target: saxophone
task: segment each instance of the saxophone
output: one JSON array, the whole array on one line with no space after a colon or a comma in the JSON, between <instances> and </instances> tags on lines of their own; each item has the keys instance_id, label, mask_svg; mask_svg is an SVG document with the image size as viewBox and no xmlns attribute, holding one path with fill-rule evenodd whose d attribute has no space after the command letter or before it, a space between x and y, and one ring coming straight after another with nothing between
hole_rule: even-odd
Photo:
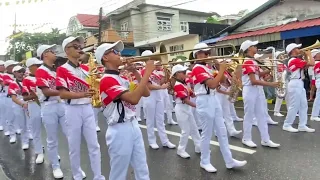
<instances>
[{"instance_id":1,"label":"saxophone","mask_svg":"<svg viewBox=\"0 0 320 180\"><path fill-rule=\"evenodd\" d=\"M243 59L243 54L241 53L239 53L237 59L238 60L234 62L236 63L232 63L232 65L228 67L228 69L233 71L232 76L230 82L231 86L230 88L228 100L232 103L236 102L239 94L242 90L242 85L240 80L238 79L237 74L237 68L239 64L242 64L243 60L240 60ZM240 57L241 59L239 60Z\"/></svg>"},{"instance_id":2,"label":"saxophone","mask_svg":"<svg viewBox=\"0 0 320 180\"><path fill-rule=\"evenodd\" d=\"M271 49L272 51L272 59L274 60L271 60L272 70L272 74L274 81L279 83L279 85L276 89L275 87L275 93L277 97L282 99L283 98L286 96L286 70L282 69L284 70L281 72L279 72L278 67L280 64L277 63L276 58L277 58L275 54L275 49L274 47L270 47L266 49Z\"/></svg>"},{"instance_id":3,"label":"saxophone","mask_svg":"<svg viewBox=\"0 0 320 180\"><path fill-rule=\"evenodd\" d=\"M94 60L93 57L92 53L88 53L89 55L89 59L88 63L89 67L89 73L86 80L87 80L88 83L91 91L92 89L95 93L92 97L92 106L96 108L102 107L102 103L100 93L100 81L99 77L100 73L98 73L98 69Z\"/></svg>"}]
</instances>

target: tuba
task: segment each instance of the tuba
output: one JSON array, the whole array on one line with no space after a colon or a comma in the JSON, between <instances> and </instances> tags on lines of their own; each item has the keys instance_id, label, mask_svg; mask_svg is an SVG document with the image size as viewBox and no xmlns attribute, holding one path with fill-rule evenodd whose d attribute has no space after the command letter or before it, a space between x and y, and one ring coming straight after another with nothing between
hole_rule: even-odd
<instances>
[{"instance_id":1,"label":"tuba","mask_svg":"<svg viewBox=\"0 0 320 180\"><path fill-rule=\"evenodd\" d=\"M100 93L100 81L99 77L100 73L98 73L98 69L96 65L95 61L93 58L93 57L92 53L88 53L90 57L89 58L88 64L89 66L89 73L87 79L87 81L91 90L92 90L96 93L92 96L92 106L96 108L102 107L102 103Z\"/></svg>"}]
</instances>

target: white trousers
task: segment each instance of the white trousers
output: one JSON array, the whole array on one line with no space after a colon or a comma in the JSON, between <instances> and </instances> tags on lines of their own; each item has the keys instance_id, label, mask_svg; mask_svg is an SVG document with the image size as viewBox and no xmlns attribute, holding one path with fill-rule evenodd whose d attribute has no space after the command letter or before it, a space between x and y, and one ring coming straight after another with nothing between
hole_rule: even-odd
<instances>
[{"instance_id":1,"label":"white trousers","mask_svg":"<svg viewBox=\"0 0 320 180\"><path fill-rule=\"evenodd\" d=\"M13 102L12 105L12 109L14 109L13 114L14 112L14 122L18 124L19 129L21 129L21 133L20 137L21 139L21 143L22 145L27 144L29 144L29 134L26 119L25 109L18 105ZM14 136L15 138L16 134L16 131L12 130L14 129L12 125L14 124L12 122L11 124L10 137ZM12 114L12 111L11 112Z\"/></svg>"},{"instance_id":2,"label":"white trousers","mask_svg":"<svg viewBox=\"0 0 320 180\"><path fill-rule=\"evenodd\" d=\"M167 89L163 90L162 95L163 95L164 109L166 113L167 117L167 121L169 122L173 120L172 116L173 108L173 99L172 95L169 95L167 90L165 90Z\"/></svg>"},{"instance_id":3,"label":"white trousers","mask_svg":"<svg viewBox=\"0 0 320 180\"><path fill-rule=\"evenodd\" d=\"M178 124L181 130L181 135L178 150L182 150L185 151L188 141L189 136L191 136L194 143L195 147L200 147L200 135L193 115L192 108L192 107L186 104L178 103L175 107L176 116Z\"/></svg>"},{"instance_id":4,"label":"white trousers","mask_svg":"<svg viewBox=\"0 0 320 180\"><path fill-rule=\"evenodd\" d=\"M230 109L230 114L233 120L236 120L240 117L237 116L235 108L234 103L230 103L229 105Z\"/></svg>"},{"instance_id":5,"label":"white trousers","mask_svg":"<svg viewBox=\"0 0 320 180\"><path fill-rule=\"evenodd\" d=\"M41 154L43 153L43 149L41 135L42 122L41 113L41 109L39 105L35 102L34 101L32 102L28 102L29 121L31 122L32 128L31 128L32 130L33 142L35 154Z\"/></svg>"},{"instance_id":6,"label":"white trousers","mask_svg":"<svg viewBox=\"0 0 320 180\"><path fill-rule=\"evenodd\" d=\"M216 95L220 102L221 108L222 108L222 112L226 127L229 134L231 134L236 131L234 124L233 119L230 112L230 106L231 102L228 99L228 97L230 96L219 93L217 93Z\"/></svg>"},{"instance_id":7,"label":"white trousers","mask_svg":"<svg viewBox=\"0 0 320 180\"><path fill-rule=\"evenodd\" d=\"M201 159L200 164L205 165L210 164L210 141L212 136L213 130L215 130L220 146L220 150L226 164L230 164L233 163L233 159L229 146L227 132L222 113L222 110L219 101L215 95L198 95L196 101L196 108L201 125L202 129L201 138L201 147L200 145L201 153Z\"/></svg>"},{"instance_id":8,"label":"white trousers","mask_svg":"<svg viewBox=\"0 0 320 180\"><path fill-rule=\"evenodd\" d=\"M310 116L314 117L318 117L320 112L320 88L317 88L316 95L316 97L314 101L312 111L312 115Z\"/></svg>"},{"instance_id":9,"label":"white trousers","mask_svg":"<svg viewBox=\"0 0 320 180\"><path fill-rule=\"evenodd\" d=\"M85 104L83 105L66 105L66 118L67 136L69 147L69 152L71 168L74 180L83 180L82 173L80 162L80 158L81 140L83 135L86 141L87 146L89 154L90 162L92 171L94 176L93 180L105 180L105 177L101 175L101 157L100 146L98 142L96 130L96 124L93 109L91 104Z\"/></svg>"},{"instance_id":10,"label":"white trousers","mask_svg":"<svg viewBox=\"0 0 320 180\"><path fill-rule=\"evenodd\" d=\"M197 126L199 130L200 128L201 130L201 124L198 117L197 113L196 108L190 107L192 108L192 112ZM190 101L194 103L196 103L196 97L192 98L190 98Z\"/></svg>"},{"instance_id":11,"label":"white trousers","mask_svg":"<svg viewBox=\"0 0 320 180\"><path fill-rule=\"evenodd\" d=\"M136 118L140 118L141 120L141 109L143 106L143 98L141 98L139 102L136 106Z\"/></svg>"},{"instance_id":12,"label":"white trousers","mask_svg":"<svg viewBox=\"0 0 320 180\"><path fill-rule=\"evenodd\" d=\"M110 159L110 171L109 180L126 180L127 178L129 163L133 168L136 180L149 180L149 172L147 163L146 158L146 154L142 134L137 121L134 120L123 123L118 123L114 125L108 127L106 134L106 143L108 147L108 151Z\"/></svg>"},{"instance_id":13,"label":"white trousers","mask_svg":"<svg viewBox=\"0 0 320 180\"><path fill-rule=\"evenodd\" d=\"M7 125L5 131L9 132L11 138L12 137L16 137L16 134L17 126L15 122L15 114L17 113L12 112L12 107L14 102L12 101L11 97L5 97L5 113L6 121Z\"/></svg>"},{"instance_id":14,"label":"white trousers","mask_svg":"<svg viewBox=\"0 0 320 180\"><path fill-rule=\"evenodd\" d=\"M98 122L99 118L99 112L103 111L102 110L102 108L95 108L93 107L95 121L97 128L99 126Z\"/></svg>"},{"instance_id":15,"label":"white trousers","mask_svg":"<svg viewBox=\"0 0 320 180\"><path fill-rule=\"evenodd\" d=\"M145 104L145 108L146 122L147 128L148 140L149 144L155 144L156 142L156 138L154 133L155 123L161 141L163 145L167 143L169 141L166 132L165 134L164 114L164 104L163 100L154 98L156 97L153 96L158 94L151 94L150 96L145 98L144 100Z\"/></svg>"},{"instance_id":16,"label":"white trousers","mask_svg":"<svg viewBox=\"0 0 320 180\"><path fill-rule=\"evenodd\" d=\"M5 105L5 100L6 96L5 98L4 93L0 93L0 127L1 125L4 129L8 129L6 127L6 119L5 112L6 114Z\"/></svg>"},{"instance_id":17,"label":"white trousers","mask_svg":"<svg viewBox=\"0 0 320 180\"><path fill-rule=\"evenodd\" d=\"M274 110L275 113L279 113L280 111L281 106L283 101L283 99L281 98L276 97L276 100Z\"/></svg>"},{"instance_id":18,"label":"white trousers","mask_svg":"<svg viewBox=\"0 0 320 180\"><path fill-rule=\"evenodd\" d=\"M245 116L244 114L243 131L243 140L248 141L252 141L252 127L254 119L254 117L258 117L257 122L262 141L269 142L270 138L268 131L268 119L266 115L266 99L264 95L263 97L263 90L261 87L253 86L243 86L243 92L244 110Z\"/></svg>"},{"instance_id":19,"label":"white trousers","mask_svg":"<svg viewBox=\"0 0 320 180\"><path fill-rule=\"evenodd\" d=\"M287 89L288 94L289 106L287 115L283 127L291 127L296 117L296 115L299 111L299 127L302 128L306 127L308 117L307 116L308 104L306 94L306 92L304 88L304 84L302 80L300 79L292 79L288 84L288 91Z\"/></svg>"},{"instance_id":20,"label":"white trousers","mask_svg":"<svg viewBox=\"0 0 320 180\"><path fill-rule=\"evenodd\" d=\"M58 132L59 123L61 127L63 132L67 137L67 134L65 120L65 104L63 103L57 103L49 104L41 103L41 115L44 126L46 131L47 137L46 142L47 140L47 149L48 159L50 160L53 170L60 168L60 165L58 157L58 138L59 130ZM79 112L75 113L73 114L75 115Z\"/></svg>"}]
</instances>

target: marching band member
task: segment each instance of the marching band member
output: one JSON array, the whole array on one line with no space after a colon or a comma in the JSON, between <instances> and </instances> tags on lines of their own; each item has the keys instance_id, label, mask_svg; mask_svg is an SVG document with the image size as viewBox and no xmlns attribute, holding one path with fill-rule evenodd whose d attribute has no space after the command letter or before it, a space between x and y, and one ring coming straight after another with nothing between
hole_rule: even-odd
<instances>
[{"instance_id":1,"label":"marching band member","mask_svg":"<svg viewBox=\"0 0 320 180\"><path fill-rule=\"evenodd\" d=\"M283 101L283 98L279 98L277 95L276 100L274 108L274 116L283 117L284 115L280 113L281 106ZM285 67L283 63L279 61L276 61L278 67L275 68L278 68L278 76L281 76L281 72L282 74L285 70ZM279 51L278 50L275 54L276 59L280 59L280 57L283 52ZM278 78L276 77L275 77L273 78Z\"/></svg>"},{"instance_id":2,"label":"marching band member","mask_svg":"<svg viewBox=\"0 0 320 180\"><path fill-rule=\"evenodd\" d=\"M312 56L310 51L307 51L306 54L310 60L308 62L299 58L301 51L299 48L303 45L299 44L291 43L286 47L286 51L290 58L287 63L288 71L288 76L289 80L287 89L289 104L288 112L286 118L284 122L283 129L284 131L293 132L297 132L301 131L306 132L315 132L315 129L307 127L307 123L308 115L307 116L308 104L306 94L303 81L304 77L304 69L310 66L314 66L315 60ZM298 129L291 127L295 119L297 112L299 112L299 124Z\"/></svg>"},{"instance_id":3,"label":"marching band member","mask_svg":"<svg viewBox=\"0 0 320 180\"><path fill-rule=\"evenodd\" d=\"M5 69L4 64L5 64L4 61L0 60L0 131L2 131L8 128L4 128L6 127L5 106L4 108L5 104L5 97L6 95L4 90L4 86L3 77Z\"/></svg>"},{"instance_id":4,"label":"marching band member","mask_svg":"<svg viewBox=\"0 0 320 180\"><path fill-rule=\"evenodd\" d=\"M141 120L142 122L141 117L141 110L143 103L143 97L142 97L139 102L136 106L136 117L139 123ZM140 74L141 72L141 70L143 66L141 65L144 63L140 62L136 62L135 65L135 66L137 69ZM137 79L135 82L137 86L138 84Z\"/></svg>"},{"instance_id":5,"label":"marching band member","mask_svg":"<svg viewBox=\"0 0 320 180\"><path fill-rule=\"evenodd\" d=\"M69 147L69 154L72 173L75 180L81 180L87 177L83 170L82 172L80 161L80 147L83 134L88 148L91 167L92 173L93 171L94 180L104 180L105 178L101 173L101 157L100 146L97 139L96 124L93 110L91 102L91 96L98 92L91 91L89 85L86 81L87 76L87 72L80 67L79 58L82 53L81 48L84 42L84 38L80 37L68 37L62 42L62 47L68 58L67 63L57 68L57 77L56 86L60 93L60 98L66 100L65 112L67 132L67 136Z\"/></svg>"},{"instance_id":6,"label":"marching band member","mask_svg":"<svg viewBox=\"0 0 320 180\"><path fill-rule=\"evenodd\" d=\"M111 169L110 171L109 180L123 180L127 179L128 167L130 163L133 168L136 180L149 180L149 172L147 164L144 144L142 134L135 116L135 105L138 103L142 96L146 97L150 95L149 89L146 88L149 80L149 78L154 69L153 61L146 63L143 79L135 68L129 66L127 69L133 73L140 82L133 91L129 91L129 82L119 76L120 72L118 71L119 67L122 63L120 53L125 48L121 40L113 44L105 43L100 45L96 50L95 55L98 63L104 65L106 69L106 74L102 77L100 85L100 91L103 103L106 106L103 112L108 124L108 128L106 134L106 143L107 143Z\"/></svg>"},{"instance_id":7,"label":"marching band member","mask_svg":"<svg viewBox=\"0 0 320 180\"><path fill-rule=\"evenodd\" d=\"M257 146L252 140L252 126L254 117L258 117L257 122L262 141L261 142L262 146L274 147L278 147L281 145L275 143L270 140L268 129L268 117L264 115L261 118L261 115L266 113L266 101L265 96L263 90L263 86L268 86L277 87L279 83L273 82L269 82L261 80L259 78L270 72L266 71L261 71L254 57L257 51L257 47L258 41L253 41L247 40L242 43L240 47L240 51L243 51L246 57L243 64L242 69L243 96L244 106L244 113L245 111L243 126L243 136L242 143L247 146L252 147L252 148Z\"/></svg>"},{"instance_id":8,"label":"marching band member","mask_svg":"<svg viewBox=\"0 0 320 180\"><path fill-rule=\"evenodd\" d=\"M5 103L5 116L7 123L5 127L4 128L4 134L7 136L11 135L10 136L10 143L15 143L16 141L16 133L20 133L19 131L21 130L17 129L16 129L14 121L14 113L11 111L13 103L11 98L8 93L9 86L14 80L14 76L12 72L12 70L18 63L18 62L11 60L5 61L5 64L4 64L6 71L3 76L2 79L3 77L4 88L6 96L4 103Z\"/></svg>"},{"instance_id":9,"label":"marching band member","mask_svg":"<svg viewBox=\"0 0 320 180\"><path fill-rule=\"evenodd\" d=\"M53 171L53 176L56 178L63 178L63 173L60 167L58 151L58 129L59 123L62 128L63 133L66 135L65 112L65 105L61 100L59 96L59 92L56 88L56 71L54 67L54 64L56 60L55 49L56 45L40 45L37 50L37 55L43 63L36 71L35 75L36 79L36 83L37 89L36 88L37 95L41 105L41 113L42 121L44 125L46 131L47 137L47 152Z\"/></svg>"},{"instance_id":10,"label":"marching band member","mask_svg":"<svg viewBox=\"0 0 320 180\"><path fill-rule=\"evenodd\" d=\"M41 135L42 122L41 115L41 111L40 104L36 103L39 102L38 98L36 94L36 80L35 73L39 66L40 67L43 63L43 61L41 61L36 58L30 58L26 60L26 65L30 72L27 77L23 79L22 83L25 91L23 93L23 100L27 102L28 102L29 121L33 122L32 123L32 133L33 137L34 151L36 155L36 164L40 164L43 163L44 159L43 149Z\"/></svg>"},{"instance_id":11,"label":"marching band member","mask_svg":"<svg viewBox=\"0 0 320 180\"><path fill-rule=\"evenodd\" d=\"M12 108L15 109L14 114L14 122L18 122L19 126L21 129L21 141L22 149L25 150L29 149L29 134L27 128L26 116L25 111L28 107L27 102L23 101L22 94L23 90L22 81L25 70L24 68L18 65L13 68L12 71L15 77L15 81L12 81L9 85L8 90L8 94L11 98L13 102L12 104ZM12 126L11 129L13 128Z\"/></svg>"},{"instance_id":12,"label":"marching band member","mask_svg":"<svg viewBox=\"0 0 320 180\"><path fill-rule=\"evenodd\" d=\"M166 147L171 149L176 148L176 146L170 142L165 131L164 118L164 101L162 96L163 94L162 92L168 88L168 84L167 83L160 85L161 81L161 75L159 72L161 66L158 65L154 71L152 73L150 77L150 80L148 84L148 88L150 89L150 96L145 98L144 97L144 101L147 130L149 146L153 149L159 149L159 147L156 142L156 138L154 133L154 129L155 125L156 123L156 125L161 142L163 147ZM146 56L154 54L151 51L147 50L140 55L142 56ZM144 76L145 70L144 68L141 72L142 76Z\"/></svg>"},{"instance_id":13,"label":"marching band member","mask_svg":"<svg viewBox=\"0 0 320 180\"><path fill-rule=\"evenodd\" d=\"M176 98L175 102L176 100L175 112L178 124L181 129L181 135L179 145L177 149L177 153L180 157L185 158L190 158L190 155L185 151L188 141L189 136L191 136L195 146L195 152L200 154L200 135L193 115L192 108L196 107L195 103L191 102L190 97L194 96L192 90L188 88L185 81L186 77L186 71L188 67L183 66L179 64L174 66L173 65L171 77L175 78L174 93Z\"/></svg>"},{"instance_id":14,"label":"marching band member","mask_svg":"<svg viewBox=\"0 0 320 180\"><path fill-rule=\"evenodd\" d=\"M221 105L223 117L224 118L226 127L228 132L230 136L235 136L241 133L242 132L241 130L239 131L235 129L234 123L232 118L230 114L230 105L228 104L232 103L228 100L229 96L229 92L231 87L231 75L226 71L225 71L219 86L218 85L217 92L217 97L219 100ZM217 61L220 63L224 60L221 59Z\"/></svg>"},{"instance_id":15,"label":"marching band member","mask_svg":"<svg viewBox=\"0 0 320 180\"><path fill-rule=\"evenodd\" d=\"M315 121L320 121L319 115L320 113L320 50L316 49L315 49L311 51L312 58L315 60L314 73L315 81L315 85L317 89L316 93L316 97L313 104L311 116L310 120Z\"/></svg>"},{"instance_id":16,"label":"marching band member","mask_svg":"<svg viewBox=\"0 0 320 180\"><path fill-rule=\"evenodd\" d=\"M200 167L204 169L208 172L215 172L217 171L210 162L210 142L212 135L214 129L219 141L220 146L220 150L223 156L227 169L234 168L243 166L248 162L244 161L240 161L233 159L229 146L226 127L225 126L221 108L220 104L216 96L214 91L218 86L222 78L223 74L226 69L226 64L222 63L220 66L220 70L215 78L213 78L213 75L210 71L205 62L199 62L192 68L192 73L195 85L194 89L196 97L196 109L202 126L201 141L201 156ZM202 58L207 58L209 54L209 49L205 49L201 50L193 50L193 57L197 59ZM204 43L200 43L195 45L194 49L203 48L209 47Z\"/></svg>"}]
</instances>

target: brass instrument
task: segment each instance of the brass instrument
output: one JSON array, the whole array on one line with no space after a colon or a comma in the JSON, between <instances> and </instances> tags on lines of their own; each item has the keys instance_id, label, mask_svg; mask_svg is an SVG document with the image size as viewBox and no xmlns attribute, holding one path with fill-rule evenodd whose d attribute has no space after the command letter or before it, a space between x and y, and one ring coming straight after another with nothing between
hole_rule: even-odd
<instances>
[{"instance_id":1,"label":"brass instrument","mask_svg":"<svg viewBox=\"0 0 320 180\"><path fill-rule=\"evenodd\" d=\"M308 59L313 57L307 57L306 52L307 51L311 51L311 50L320 48L320 42L318 39L313 45L300 49L300 50L302 54L302 58L308 62L310 59Z\"/></svg>"},{"instance_id":2,"label":"brass instrument","mask_svg":"<svg viewBox=\"0 0 320 180\"><path fill-rule=\"evenodd\" d=\"M94 60L93 57L92 53L88 53L89 55L89 59L88 63L89 67L89 73L87 79L88 85L89 83L90 90L92 90L96 93L92 96L92 103L93 107L98 108L102 106L102 102L100 94L100 81L99 76L98 69Z\"/></svg>"},{"instance_id":3,"label":"brass instrument","mask_svg":"<svg viewBox=\"0 0 320 180\"><path fill-rule=\"evenodd\" d=\"M239 52L237 59L232 59L234 63L234 65L229 66L229 69L233 71L231 75L231 82L230 80L231 87L230 87L228 100L232 103L236 102L239 94L242 89L242 83L240 79L241 77L240 67L239 69L240 62L243 63L243 59L244 57L243 53L241 53ZM240 72L240 76L239 74Z\"/></svg>"}]
</instances>

